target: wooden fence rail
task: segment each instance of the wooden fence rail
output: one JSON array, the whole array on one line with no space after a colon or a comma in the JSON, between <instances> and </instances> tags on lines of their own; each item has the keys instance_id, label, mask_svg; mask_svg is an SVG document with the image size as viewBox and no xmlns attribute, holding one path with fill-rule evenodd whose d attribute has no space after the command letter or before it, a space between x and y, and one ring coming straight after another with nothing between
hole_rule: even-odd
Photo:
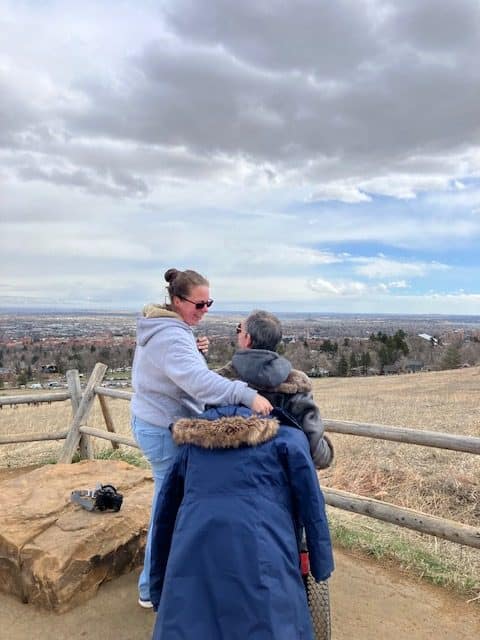
<instances>
[{"instance_id":1,"label":"wooden fence rail","mask_svg":"<svg viewBox=\"0 0 480 640\"><path fill-rule=\"evenodd\" d=\"M421 430L390 426L334 420L325 420L324 422L326 431L334 433L347 434L372 438L444 449L467 453L480 454L480 437L455 435L432 431Z\"/></svg>"},{"instance_id":2,"label":"wooden fence rail","mask_svg":"<svg viewBox=\"0 0 480 640\"><path fill-rule=\"evenodd\" d=\"M377 519L386 522L432 535L453 542L480 549L480 527L475 527L423 513L409 508L401 507L374 499L356 495L348 492L330 488L322 488L326 503L331 506Z\"/></svg>"},{"instance_id":3,"label":"wooden fence rail","mask_svg":"<svg viewBox=\"0 0 480 640\"><path fill-rule=\"evenodd\" d=\"M132 392L123 391L96 386L95 389L95 393L100 396L111 397L111 398L122 399L130 401L133 395Z\"/></svg>"},{"instance_id":4,"label":"wooden fence rail","mask_svg":"<svg viewBox=\"0 0 480 640\"><path fill-rule=\"evenodd\" d=\"M59 431L57 432L47 432L34 434L27 433L11 435L12 436L0 436L0 444L14 444L28 442L59 440L66 439L68 431Z\"/></svg>"},{"instance_id":5,"label":"wooden fence rail","mask_svg":"<svg viewBox=\"0 0 480 640\"><path fill-rule=\"evenodd\" d=\"M0 396L0 407L11 405L28 404L35 404L57 402L68 400L71 398L70 392L58 392L56 393L47 393L29 394L13 396Z\"/></svg>"},{"instance_id":6,"label":"wooden fence rail","mask_svg":"<svg viewBox=\"0 0 480 640\"><path fill-rule=\"evenodd\" d=\"M119 434L101 430L85 426L80 427L80 433L104 439L116 444L122 444L139 449L138 445L133 439L123 436Z\"/></svg>"},{"instance_id":7,"label":"wooden fence rail","mask_svg":"<svg viewBox=\"0 0 480 640\"><path fill-rule=\"evenodd\" d=\"M131 401L132 392L105 388L101 385L107 366L98 362L88 381L85 391L81 392L77 371L67 372L69 393L56 393L0 397L0 406L33 403L64 401L70 398L74 417L68 431L34 434L20 434L9 436L0 436L0 445L27 442L64 439L65 443L58 462L71 462L75 452L80 448L80 457L92 457L90 438L95 437L110 441L115 449L121 444L139 449L134 440L116 433L111 415L106 401L106 397ZM331 506L370 517L468 546L480 549L480 527L474 527L377 500L331 488L323 488L326 503ZM327 432L367 437L423 446L432 447L473 454L480 454L480 438L398 427L327 419L324 423ZM107 430L89 427L85 424L96 395L99 400Z\"/></svg>"}]
</instances>

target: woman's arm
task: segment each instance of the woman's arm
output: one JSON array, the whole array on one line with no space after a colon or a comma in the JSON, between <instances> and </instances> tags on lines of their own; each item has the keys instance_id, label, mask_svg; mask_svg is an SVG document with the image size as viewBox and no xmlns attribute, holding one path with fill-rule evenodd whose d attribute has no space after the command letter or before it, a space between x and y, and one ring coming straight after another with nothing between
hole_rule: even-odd
<instances>
[{"instance_id":1,"label":"woman's arm","mask_svg":"<svg viewBox=\"0 0 480 640\"><path fill-rule=\"evenodd\" d=\"M193 337L184 331L178 331L165 349L163 355L163 367L165 373L177 386L203 404L221 405L234 404L242 404L259 413L266 414L270 412L272 408L269 402L246 384L240 381L230 381L208 369L203 357L199 353Z\"/></svg>"}]
</instances>

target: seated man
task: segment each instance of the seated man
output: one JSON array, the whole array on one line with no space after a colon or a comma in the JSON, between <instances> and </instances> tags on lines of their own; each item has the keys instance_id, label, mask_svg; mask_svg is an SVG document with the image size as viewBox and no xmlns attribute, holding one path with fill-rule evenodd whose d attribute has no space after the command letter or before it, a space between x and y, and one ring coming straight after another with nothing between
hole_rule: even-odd
<instances>
[{"instance_id":1,"label":"seated man","mask_svg":"<svg viewBox=\"0 0 480 640\"><path fill-rule=\"evenodd\" d=\"M331 442L324 434L324 427L319 410L313 399L311 382L305 373L294 369L289 361L275 352L282 337L282 327L277 317L265 311L255 310L237 328L237 339L239 348L230 362L216 372L230 379L239 379L247 382L249 386L261 392L274 406L282 409L295 419L308 438L311 454L316 468L321 469L329 467L333 460L333 447Z\"/></svg>"}]
</instances>

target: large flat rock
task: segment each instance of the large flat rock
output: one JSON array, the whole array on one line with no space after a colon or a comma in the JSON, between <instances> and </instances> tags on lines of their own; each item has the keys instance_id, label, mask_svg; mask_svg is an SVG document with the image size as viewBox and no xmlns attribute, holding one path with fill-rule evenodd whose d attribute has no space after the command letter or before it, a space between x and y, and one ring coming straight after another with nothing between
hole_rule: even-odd
<instances>
[{"instance_id":1,"label":"large flat rock","mask_svg":"<svg viewBox=\"0 0 480 640\"><path fill-rule=\"evenodd\" d=\"M48 465L0 482L0 590L14 594L23 601L48 609L64 611L93 596L102 583L130 570L142 562L153 488L153 483L149 472L120 461L84 461L74 464ZM97 482L114 485L125 497L120 512L89 512L70 502L70 495L73 490L94 488Z\"/></svg>"}]
</instances>

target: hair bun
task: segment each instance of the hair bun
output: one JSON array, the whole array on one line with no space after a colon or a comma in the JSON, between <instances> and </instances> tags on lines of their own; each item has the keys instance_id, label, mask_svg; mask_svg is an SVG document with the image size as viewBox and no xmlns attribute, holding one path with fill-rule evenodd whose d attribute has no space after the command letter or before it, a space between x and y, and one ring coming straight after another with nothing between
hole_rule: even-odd
<instances>
[{"instance_id":1,"label":"hair bun","mask_svg":"<svg viewBox=\"0 0 480 640\"><path fill-rule=\"evenodd\" d=\"M164 279L169 283L173 282L176 278L179 275L180 271L174 268L171 268L166 271L164 275Z\"/></svg>"}]
</instances>

